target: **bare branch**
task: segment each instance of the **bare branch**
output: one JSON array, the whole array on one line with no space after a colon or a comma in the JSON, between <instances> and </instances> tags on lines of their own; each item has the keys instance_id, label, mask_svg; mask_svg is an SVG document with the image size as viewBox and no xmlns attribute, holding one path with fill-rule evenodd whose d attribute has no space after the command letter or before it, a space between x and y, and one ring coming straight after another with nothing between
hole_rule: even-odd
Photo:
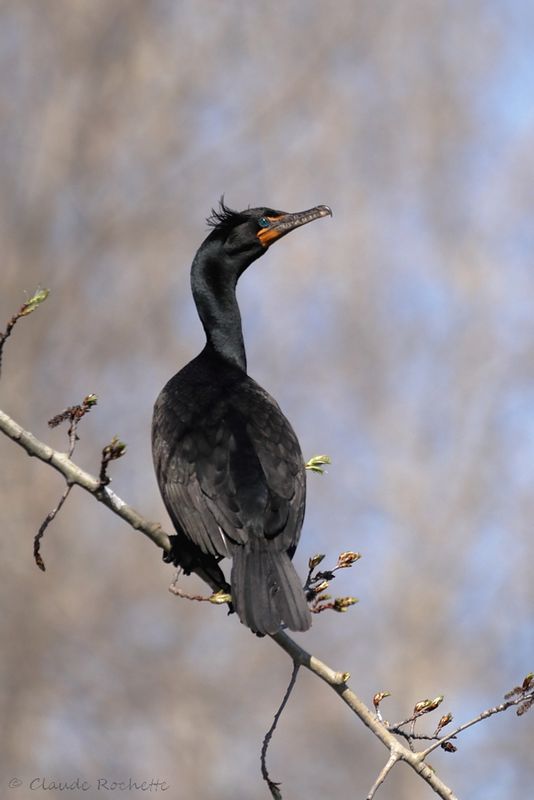
<instances>
[{"instance_id":1,"label":"bare branch","mask_svg":"<svg viewBox=\"0 0 534 800\"><path fill-rule=\"evenodd\" d=\"M48 526L55 518L65 502L71 491L73 484L69 483L66 487L60 499L55 507L48 513L34 538L34 544L33 551L34 559L38 567L44 572L46 569L44 561L40 552L41 541Z\"/></svg>"},{"instance_id":2,"label":"bare branch","mask_svg":"<svg viewBox=\"0 0 534 800\"><path fill-rule=\"evenodd\" d=\"M72 457L77 442L79 438L77 434L77 428L80 421L91 409L97 402L97 397L93 394L89 394L83 400L81 404L69 407L52 418L48 422L49 427L53 428L58 426L64 421L69 420L70 424L68 430L69 443L68 458ZM33 549L34 559L38 567L44 572L46 568L40 551L41 545L41 541L49 525L55 518L70 494L73 484L69 482L56 506L48 513L40 527L34 539L34 545Z\"/></svg>"},{"instance_id":3,"label":"bare branch","mask_svg":"<svg viewBox=\"0 0 534 800\"><path fill-rule=\"evenodd\" d=\"M390 759L394 756L396 761L401 760L410 765L426 782L442 800L457 800L455 794L437 775L431 767L424 763L424 754L413 752L401 744L398 740L377 718L373 713L347 685L350 675L346 672L337 672L303 649L283 631L270 636L295 661L316 675L326 683L339 695L342 700L374 734L390 752Z\"/></svg>"},{"instance_id":4,"label":"bare branch","mask_svg":"<svg viewBox=\"0 0 534 800\"><path fill-rule=\"evenodd\" d=\"M169 587L169 591L176 596L185 599L198 602L209 602L215 605L224 605L231 602L231 595L223 590L208 595L192 594L186 592L178 587L177 582L182 570L179 569L173 582Z\"/></svg>"},{"instance_id":5,"label":"bare branch","mask_svg":"<svg viewBox=\"0 0 534 800\"><path fill-rule=\"evenodd\" d=\"M377 777L366 798L366 800L373 800L373 799L378 788L380 787L391 770L395 765L399 759L399 753L393 752Z\"/></svg>"},{"instance_id":6,"label":"bare branch","mask_svg":"<svg viewBox=\"0 0 534 800\"><path fill-rule=\"evenodd\" d=\"M68 407L68 408L56 415L48 421L49 427L54 428L61 424L64 421L69 420L70 424L68 429L69 445L68 458L72 457L77 440L78 442L77 429L78 425L82 418L90 411L93 406L97 404L97 396L92 393L84 398L81 404Z\"/></svg>"},{"instance_id":7,"label":"bare branch","mask_svg":"<svg viewBox=\"0 0 534 800\"><path fill-rule=\"evenodd\" d=\"M146 520L143 516L119 497L107 486L103 487L98 478L83 470L71 461L67 453L62 453L53 449L38 439L31 433L25 430L9 416L0 410L0 430L13 441L20 445L27 453L50 465L64 477L68 483L79 486L92 495L128 523L131 527L145 535L166 553L171 553L171 541L169 535L162 528L160 524Z\"/></svg>"},{"instance_id":8,"label":"bare branch","mask_svg":"<svg viewBox=\"0 0 534 800\"><path fill-rule=\"evenodd\" d=\"M453 747L449 740L467 728L512 706L518 706L518 713L524 713L534 702L534 675L530 674L524 680L522 685L509 692L504 703L484 712L474 719L460 726L435 742L424 751L414 752L402 744L396 736L376 714L372 712L348 686L350 673L336 671L303 649L283 631L271 635L272 640L290 656L294 665L293 677L276 717L273 730L292 689L299 667L303 666L329 685L343 701L382 743L389 750L389 758L373 785L368 798L372 798L397 761L403 761L411 766L442 800L458 800L453 792L424 760L436 747ZM29 455L37 457L61 473L69 485L79 485L136 529L143 533L165 552L171 552L170 536L156 523L149 522L102 483L100 479L86 472L73 463L66 453L57 452L25 430L6 414L0 410L0 430L26 450ZM417 704L411 717L404 724L418 716L436 709L441 702L441 696L431 700L422 701ZM278 790L276 784L270 780L265 766L265 772L271 791ZM352 552L348 558L341 558L341 562L354 563ZM320 557L310 560L310 568L316 567ZM270 737L268 733L262 751L263 757ZM337 569L345 566L338 561ZM449 721L445 715L443 725ZM262 757L262 767L266 763ZM378 698L375 694L375 706Z\"/></svg>"},{"instance_id":9,"label":"bare branch","mask_svg":"<svg viewBox=\"0 0 534 800\"><path fill-rule=\"evenodd\" d=\"M280 784L271 780L269 775L266 762L267 751L272 737L282 713L294 688L300 667L299 663L293 660L293 668L291 678L281 703L274 717L273 722L266 734L263 741L261 752L261 770L263 779L267 782L271 794L275 800L280 800L282 796L279 788Z\"/></svg>"},{"instance_id":10,"label":"bare branch","mask_svg":"<svg viewBox=\"0 0 534 800\"><path fill-rule=\"evenodd\" d=\"M534 688L524 692L519 696L507 699L502 703L484 711L469 721L460 725L421 752L421 756L425 758L433 751L437 748L447 744L451 738L456 738L462 732L472 726L496 714L501 713L513 706L518 706L520 710L521 704L534 702Z\"/></svg>"}]
</instances>

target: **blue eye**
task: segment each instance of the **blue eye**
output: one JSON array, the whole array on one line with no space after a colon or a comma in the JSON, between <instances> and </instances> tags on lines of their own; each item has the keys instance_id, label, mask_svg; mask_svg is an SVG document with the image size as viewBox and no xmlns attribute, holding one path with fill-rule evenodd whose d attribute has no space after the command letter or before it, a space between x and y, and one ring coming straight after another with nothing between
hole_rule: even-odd
<instances>
[{"instance_id":1,"label":"blue eye","mask_svg":"<svg viewBox=\"0 0 534 800\"><path fill-rule=\"evenodd\" d=\"M270 226L270 224L269 220L265 217L261 217L258 221L259 226L263 228L266 228Z\"/></svg>"}]
</instances>

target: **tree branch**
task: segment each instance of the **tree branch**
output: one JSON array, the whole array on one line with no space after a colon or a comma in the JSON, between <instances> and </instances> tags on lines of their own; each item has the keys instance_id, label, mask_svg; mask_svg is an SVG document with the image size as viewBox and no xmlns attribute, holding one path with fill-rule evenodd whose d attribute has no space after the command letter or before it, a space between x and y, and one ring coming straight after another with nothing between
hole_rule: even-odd
<instances>
[{"instance_id":1,"label":"tree branch","mask_svg":"<svg viewBox=\"0 0 534 800\"><path fill-rule=\"evenodd\" d=\"M398 753L392 752L388 760L377 777L366 798L366 800L373 800L378 789L382 784L391 770L395 765L399 759Z\"/></svg>"},{"instance_id":2,"label":"tree branch","mask_svg":"<svg viewBox=\"0 0 534 800\"><path fill-rule=\"evenodd\" d=\"M370 791L367 797L372 798L380 785L398 761L403 761L412 767L442 800L458 800L453 792L425 762L426 757L437 747L470 726L513 705L519 705L521 713L531 707L534 701L532 696L534 679L532 674L526 677L522 687L516 687L507 697L516 697L481 714L476 718L462 725L424 750L415 752L402 744L393 732L389 730L378 714L370 710L348 686L349 672L337 672L301 647L282 630L270 636L272 640L288 654L293 661L295 678L299 667L305 667L332 688L341 699L389 751L389 758ZM135 529L145 535L157 546L167 553L171 551L170 537L158 523L150 522L103 484L102 480L81 469L69 458L69 454L56 451L25 430L9 416L0 409L0 431L24 449L28 454L50 465L64 477L68 487L77 485L91 494Z\"/></svg>"},{"instance_id":3,"label":"tree branch","mask_svg":"<svg viewBox=\"0 0 534 800\"><path fill-rule=\"evenodd\" d=\"M270 778L266 763L267 755L267 751L271 740L281 715L285 707L294 688L300 667L300 665L297 661L293 661L293 668L291 678L281 703L274 716L273 722L264 738L261 750L261 770L263 779L267 784L274 800L279 800L282 796L278 788L280 784L274 781Z\"/></svg>"},{"instance_id":4,"label":"tree branch","mask_svg":"<svg viewBox=\"0 0 534 800\"><path fill-rule=\"evenodd\" d=\"M38 439L31 433L25 430L9 416L0 410L0 430L9 438L21 446L30 456L35 457L48 464L61 474L69 484L79 486L88 492L128 523L131 527L147 536L152 542L166 553L171 553L171 543L169 535L163 530L160 524L148 521L138 512L119 497L107 486L103 486L100 479L83 470L70 460L67 454L55 450Z\"/></svg>"},{"instance_id":5,"label":"tree branch","mask_svg":"<svg viewBox=\"0 0 534 800\"><path fill-rule=\"evenodd\" d=\"M496 706L486 710L467 722L460 725L445 735L421 752L421 756L425 758L433 751L444 743L453 738L457 738L460 733L476 724L494 715L502 712L513 706L517 706L524 702L526 698L522 698L510 699Z\"/></svg>"},{"instance_id":6,"label":"tree branch","mask_svg":"<svg viewBox=\"0 0 534 800\"><path fill-rule=\"evenodd\" d=\"M320 678L331 687L358 717L374 734L390 752L390 760L395 756L395 761L401 760L410 765L443 800L458 800L453 792L423 760L424 753L415 753L403 746L395 736L389 732L382 722L378 720L376 715L369 709L349 687L347 683L350 677L349 673L337 672L303 649L283 631L270 636L295 662L304 667Z\"/></svg>"}]
</instances>

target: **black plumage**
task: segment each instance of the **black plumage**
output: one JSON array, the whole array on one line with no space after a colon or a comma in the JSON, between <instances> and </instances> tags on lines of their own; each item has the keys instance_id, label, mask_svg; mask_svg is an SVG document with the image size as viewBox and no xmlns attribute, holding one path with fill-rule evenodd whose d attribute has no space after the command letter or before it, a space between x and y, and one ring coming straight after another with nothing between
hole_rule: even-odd
<instances>
[{"instance_id":1,"label":"black plumage","mask_svg":"<svg viewBox=\"0 0 534 800\"><path fill-rule=\"evenodd\" d=\"M154 464L161 494L177 532L171 559L188 573L194 571L214 589L230 590L219 564L223 557L232 557L231 584L232 602L242 622L257 633L275 633L283 623L293 630L307 630L312 620L301 583L291 562L299 537L305 510L305 466L296 435L274 399L247 374L240 315L236 297L236 284L243 271L266 251L271 244L295 228L332 212L324 205L293 215L263 207L234 212L223 204L208 220L213 229L196 253L191 270L192 293L208 340L202 352L167 383L155 403L152 432Z\"/></svg>"}]
</instances>

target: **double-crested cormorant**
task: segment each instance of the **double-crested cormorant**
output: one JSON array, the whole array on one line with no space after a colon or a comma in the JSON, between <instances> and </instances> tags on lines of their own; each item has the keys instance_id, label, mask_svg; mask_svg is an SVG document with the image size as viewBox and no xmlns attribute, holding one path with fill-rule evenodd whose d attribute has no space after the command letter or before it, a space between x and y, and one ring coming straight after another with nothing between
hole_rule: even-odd
<instances>
[{"instance_id":1,"label":"double-crested cormorant","mask_svg":"<svg viewBox=\"0 0 534 800\"><path fill-rule=\"evenodd\" d=\"M161 391L154 408L152 435L154 464L162 497L176 530L171 559L187 573L194 571L216 589L229 589L218 562L224 557L232 557L231 582L232 603L242 623L258 634L275 633L283 623L292 630L303 631L311 626L311 617L303 588L291 561L298 542L305 510L305 467L297 437L275 400L247 374L245 349L236 292L237 281L247 267L266 252L270 245L297 227L332 213L324 204L300 213L287 213L263 207L236 212L228 208L221 199L220 210L214 211L207 222L213 229L198 250L192 264L191 283L193 296L208 342L200 354L172 378Z\"/></svg>"}]
</instances>

